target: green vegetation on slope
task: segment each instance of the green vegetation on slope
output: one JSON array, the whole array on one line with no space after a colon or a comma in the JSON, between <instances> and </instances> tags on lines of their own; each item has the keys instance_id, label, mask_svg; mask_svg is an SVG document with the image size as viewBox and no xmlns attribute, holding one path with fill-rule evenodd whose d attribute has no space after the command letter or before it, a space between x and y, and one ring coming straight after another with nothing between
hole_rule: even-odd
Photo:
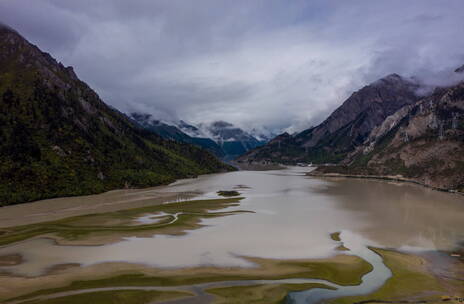
<instances>
[{"instance_id":1,"label":"green vegetation on slope","mask_svg":"<svg viewBox=\"0 0 464 304\"><path fill-rule=\"evenodd\" d=\"M130 187L144 187L170 183L176 179L214 172L234 169L218 161L214 156L199 148L186 144L165 140L150 132L137 128L122 114L103 103L95 92L77 78L71 68L65 68L48 55L29 43L16 33L4 28L0 28L0 128L0 206L62 196L70 196L97 193L117 188Z\"/></svg>"},{"instance_id":2,"label":"green vegetation on slope","mask_svg":"<svg viewBox=\"0 0 464 304\"><path fill-rule=\"evenodd\" d=\"M288 293L294 291L299 291L308 290L314 288L318 288L333 289L333 288L323 284L313 283L306 283L302 284L277 284L244 286L239 286L216 288L207 289L206 291L216 296L214 303L222 303L226 304L241 303L261 303L272 304L285 303L285 299Z\"/></svg>"}]
</instances>

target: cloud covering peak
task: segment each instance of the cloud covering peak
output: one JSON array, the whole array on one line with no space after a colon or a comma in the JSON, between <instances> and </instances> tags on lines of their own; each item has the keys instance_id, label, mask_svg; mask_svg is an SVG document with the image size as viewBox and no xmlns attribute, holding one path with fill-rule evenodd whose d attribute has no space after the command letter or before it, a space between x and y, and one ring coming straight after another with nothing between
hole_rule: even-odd
<instances>
[{"instance_id":1,"label":"cloud covering peak","mask_svg":"<svg viewBox=\"0 0 464 304\"><path fill-rule=\"evenodd\" d=\"M31 41L67 65L73 65L78 75L96 89L106 102L125 112L146 112L163 119L183 119L197 123L224 120L249 130L263 126L276 130L300 130L321 121L355 90L388 74L397 73L406 77L414 76L429 85L446 84L446 75L464 63L464 40L459 38L464 27L464 2L460 0L442 0L340 1L322 0L304 1L268 0L246 1L211 0L189 1L156 0L126 1L83 0L77 1L43 0L5 0L0 2L0 22L10 25Z\"/></svg>"}]
</instances>

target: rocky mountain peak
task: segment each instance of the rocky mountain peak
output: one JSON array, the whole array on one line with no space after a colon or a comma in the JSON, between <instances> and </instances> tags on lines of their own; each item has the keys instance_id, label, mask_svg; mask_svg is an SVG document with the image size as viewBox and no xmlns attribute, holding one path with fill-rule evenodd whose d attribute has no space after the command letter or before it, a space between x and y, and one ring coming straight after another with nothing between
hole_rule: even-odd
<instances>
[{"instance_id":1,"label":"rocky mountain peak","mask_svg":"<svg viewBox=\"0 0 464 304\"><path fill-rule=\"evenodd\" d=\"M456 69L455 72L458 73L464 73L464 65L462 65L462 66Z\"/></svg>"},{"instance_id":2,"label":"rocky mountain peak","mask_svg":"<svg viewBox=\"0 0 464 304\"><path fill-rule=\"evenodd\" d=\"M216 121L212 123L211 122L211 127L216 128L233 128L234 126L233 124L223 121Z\"/></svg>"},{"instance_id":3,"label":"rocky mountain peak","mask_svg":"<svg viewBox=\"0 0 464 304\"><path fill-rule=\"evenodd\" d=\"M404 81L404 79L403 77L396 73L392 73L392 74L387 75L375 82L373 84L381 82L388 83L395 83L399 82Z\"/></svg>"},{"instance_id":4,"label":"rocky mountain peak","mask_svg":"<svg viewBox=\"0 0 464 304\"><path fill-rule=\"evenodd\" d=\"M361 89L353 94L318 127L314 128L309 139L305 144L309 147L317 145L322 138L328 134L334 133L342 128L351 128L347 130L349 137L365 137L374 127L378 125L388 116L392 114L400 108L408 104L414 103L418 98L416 95L417 86L412 82L403 78L397 74L390 74ZM349 127L348 125L353 123L357 121L356 126Z\"/></svg>"},{"instance_id":5,"label":"rocky mountain peak","mask_svg":"<svg viewBox=\"0 0 464 304\"><path fill-rule=\"evenodd\" d=\"M285 132L277 136L269 142L271 143L280 141L285 140L291 138L291 135L287 132Z\"/></svg>"},{"instance_id":6,"label":"rocky mountain peak","mask_svg":"<svg viewBox=\"0 0 464 304\"><path fill-rule=\"evenodd\" d=\"M392 73L377 80L365 87L376 87L374 88L382 87L380 88L388 87L392 87L397 89L400 88L406 88L404 89L412 88L410 89L415 90L417 89L419 85L412 79L405 78L398 74L394 73Z\"/></svg>"},{"instance_id":7,"label":"rocky mountain peak","mask_svg":"<svg viewBox=\"0 0 464 304\"><path fill-rule=\"evenodd\" d=\"M294 136L283 134L266 145L250 152L240 160L245 161L260 161L261 158L279 162L338 162L351 152L364 143L371 131L382 123L388 117L406 105L414 104L419 98L416 94L418 86L413 82L397 74L390 74L366 86L355 92L321 124L315 127L305 130Z\"/></svg>"}]
</instances>

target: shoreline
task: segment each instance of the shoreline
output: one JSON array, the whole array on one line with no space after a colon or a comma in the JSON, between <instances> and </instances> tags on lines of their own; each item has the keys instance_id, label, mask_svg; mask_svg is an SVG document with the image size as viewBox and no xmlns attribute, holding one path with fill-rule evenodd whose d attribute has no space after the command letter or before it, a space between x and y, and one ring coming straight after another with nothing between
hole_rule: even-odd
<instances>
[{"instance_id":1,"label":"shoreline","mask_svg":"<svg viewBox=\"0 0 464 304\"><path fill-rule=\"evenodd\" d=\"M417 180L405 178L401 176L368 175L362 174L353 174L331 173L325 173L315 172L318 167L316 169L305 174L307 176L317 177L340 178L351 178L366 179L377 180L392 181L406 183L410 183L422 186L433 190L461 195L464 195L464 193L453 189L449 189L432 186L418 181Z\"/></svg>"},{"instance_id":2,"label":"shoreline","mask_svg":"<svg viewBox=\"0 0 464 304\"><path fill-rule=\"evenodd\" d=\"M139 189L120 189L112 190L98 194L79 196L55 198L1 207L0 210L0 228L5 228L23 225L34 224L67 218L81 215L92 214L98 214L155 205L160 205L167 202L177 200L181 198L186 199L187 197L192 198L200 194L166 191L167 186L158 186L154 187Z\"/></svg>"},{"instance_id":3,"label":"shoreline","mask_svg":"<svg viewBox=\"0 0 464 304\"><path fill-rule=\"evenodd\" d=\"M278 170L282 170L288 167L289 166L278 164L269 164L251 163L247 163L235 161L232 161L231 164L236 167L241 171L267 171Z\"/></svg>"}]
</instances>

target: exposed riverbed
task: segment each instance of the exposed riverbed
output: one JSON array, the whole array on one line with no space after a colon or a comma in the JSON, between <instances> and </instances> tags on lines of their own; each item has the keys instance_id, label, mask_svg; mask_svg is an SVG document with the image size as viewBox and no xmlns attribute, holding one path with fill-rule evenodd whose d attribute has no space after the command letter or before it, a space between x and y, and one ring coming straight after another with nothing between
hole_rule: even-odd
<instances>
[{"instance_id":1,"label":"exposed riverbed","mask_svg":"<svg viewBox=\"0 0 464 304\"><path fill-rule=\"evenodd\" d=\"M245 257L292 260L329 258L339 254L337 248L341 243L349 249L342 254L359 256L372 265L375 269L363 277L363 284L355 286L342 286L326 281L298 278L300 283L321 282L338 290L315 289L290 293L289 301L300 303L336 297L369 293L382 286L391 274L379 255L370 250L367 246L394 248L416 253L439 250L452 250L464 237L464 196L435 191L417 185L370 180L337 179L327 180L303 176L309 168L289 168L284 170L268 171L243 171L203 176L196 179L182 180L161 189L166 200L175 200L178 193L188 193L189 199L198 193L196 199L218 198L216 192L220 190L238 190L244 198L239 204L219 211L224 212L243 210L250 211L229 216L204 218L200 221L203 227L191 230L182 235L127 236L123 240L100 246L60 245L51 239L38 237L0 247L0 256L21 255L22 262L14 265L0 266L0 270L16 276L32 277L43 275L54 265L78 265L88 267L103 263L128 263L159 268L174 269L194 267L240 267L254 269L257 265ZM177 212L169 213L164 211L140 215L133 219L133 225L155 224L159 222L174 223L182 213ZM24 206L15 206L15 213L24 213L35 205L28 204ZM330 233L341 231L341 242L330 239ZM143 191L144 201L156 189ZM114 201L125 201L114 192ZM9 215L0 208L0 219ZM244 284L260 283L254 280ZM76 202L78 198L68 198ZM106 203L111 204L111 198Z\"/></svg>"}]
</instances>

